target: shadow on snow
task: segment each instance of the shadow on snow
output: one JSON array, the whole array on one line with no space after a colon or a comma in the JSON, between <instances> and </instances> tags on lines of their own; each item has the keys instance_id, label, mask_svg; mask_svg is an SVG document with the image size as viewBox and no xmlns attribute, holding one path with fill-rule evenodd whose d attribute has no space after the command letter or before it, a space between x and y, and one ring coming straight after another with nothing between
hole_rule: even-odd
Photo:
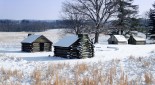
<instances>
[{"instance_id":1,"label":"shadow on snow","mask_svg":"<svg viewBox=\"0 0 155 85\"><path fill-rule=\"evenodd\" d=\"M49 56L51 57L45 56L39 56L35 57L20 57L23 59L27 61L55 61L64 60L68 60L68 59L57 57Z\"/></svg>"}]
</instances>

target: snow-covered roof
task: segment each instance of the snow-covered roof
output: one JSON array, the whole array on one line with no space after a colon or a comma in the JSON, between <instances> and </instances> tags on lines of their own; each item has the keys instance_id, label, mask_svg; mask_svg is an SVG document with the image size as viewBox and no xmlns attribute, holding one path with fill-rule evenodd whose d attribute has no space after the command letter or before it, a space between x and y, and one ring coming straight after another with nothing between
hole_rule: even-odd
<instances>
[{"instance_id":1,"label":"snow-covered roof","mask_svg":"<svg viewBox=\"0 0 155 85\"><path fill-rule=\"evenodd\" d=\"M155 34L151 34L150 36L155 36Z\"/></svg>"},{"instance_id":2,"label":"snow-covered roof","mask_svg":"<svg viewBox=\"0 0 155 85\"><path fill-rule=\"evenodd\" d=\"M137 31L131 31L131 33L137 34L139 32Z\"/></svg>"},{"instance_id":3,"label":"snow-covered roof","mask_svg":"<svg viewBox=\"0 0 155 85\"><path fill-rule=\"evenodd\" d=\"M67 36L60 40L56 43L55 42L54 46L66 47L69 47L71 45L79 39L78 36L72 35L74 36Z\"/></svg>"},{"instance_id":4,"label":"snow-covered roof","mask_svg":"<svg viewBox=\"0 0 155 85\"><path fill-rule=\"evenodd\" d=\"M43 35L31 35L29 36L22 41L22 43L31 43L35 41L35 40L41 36Z\"/></svg>"},{"instance_id":5,"label":"snow-covered roof","mask_svg":"<svg viewBox=\"0 0 155 85\"><path fill-rule=\"evenodd\" d=\"M134 36L132 37L137 41L145 41L146 39L140 37Z\"/></svg>"},{"instance_id":6,"label":"snow-covered roof","mask_svg":"<svg viewBox=\"0 0 155 85\"><path fill-rule=\"evenodd\" d=\"M127 39L122 35L114 35L117 39L119 41L127 41Z\"/></svg>"}]
</instances>

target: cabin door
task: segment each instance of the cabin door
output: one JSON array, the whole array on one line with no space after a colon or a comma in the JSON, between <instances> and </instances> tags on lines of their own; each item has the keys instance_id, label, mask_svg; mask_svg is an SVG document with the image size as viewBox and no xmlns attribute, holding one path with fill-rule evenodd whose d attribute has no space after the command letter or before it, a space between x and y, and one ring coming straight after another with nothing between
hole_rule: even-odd
<instances>
[{"instance_id":1,"label":"cabin door","mask_svg":"<svg viewBox=\"0 0 155 85\"><path fill-rule=\"evenodd\" d=\"M113 40L111 44L115 44L115 42Z\"/></svg>"},{"instance_id":2,"label":"cabin door","mask_svg":"<svg viewBox=\"0 0 155 85\"><path fill-rule=\"evenodd\" d=\"M44 51L44 43L40 43L40 51Z\"/></svg>"}]
</instances>

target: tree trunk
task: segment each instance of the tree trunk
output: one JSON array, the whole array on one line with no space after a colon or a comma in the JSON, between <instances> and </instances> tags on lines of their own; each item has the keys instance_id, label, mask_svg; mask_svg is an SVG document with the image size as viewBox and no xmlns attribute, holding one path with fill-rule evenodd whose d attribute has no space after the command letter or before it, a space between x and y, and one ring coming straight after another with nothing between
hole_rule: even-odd
<instances>
[{"instance_id":1,"label":"tree trunk","mask_svg":"<svg viewBox=\"0 0 155 85\"><path fill-rule=\"evenodd\" d=\"M97 31L95 34L95 42L93 43L98 43L99 33Z\"/></svg>"},{"instance_id":2,"label":"tree trunk","mask_svg":"<svg viewBox=\"0 0 155 85\"><path fill-rule=\"evenodd\" d=\"M96 32L95 35L95 39L94 43L98 43L99 33L100 32Z\"/></svg>"},{"instance_id":3,"label":"tree trunk","mask_svg":"<svg viewBox=\"0 0 155 85\"><path fill-rule=\"evenodd\" d=\"M95 39L94 43L98 43L99 33L99 29L100 27L97 23L96 25L96 30L95 35Z\"/></svg>"},{"instance_id":4,"label":"tree trunk","mask_svg":"<svg viewBox=\"0 0 155 85\"><path fill-rule=\"evenodd\" d=\"M121 35L123 35L123 29L121 29Z\"/></svg>"},{"instance_id":5,"label":"tree trunk","mask_svg":"<svg viewBox=\"0 0 155 85\"><path fill-rule=\"evenodd\" d=\"M77 36L80 32L79 28L77 27L75 27L75 32Z\"/></svg>"}]
</instances>

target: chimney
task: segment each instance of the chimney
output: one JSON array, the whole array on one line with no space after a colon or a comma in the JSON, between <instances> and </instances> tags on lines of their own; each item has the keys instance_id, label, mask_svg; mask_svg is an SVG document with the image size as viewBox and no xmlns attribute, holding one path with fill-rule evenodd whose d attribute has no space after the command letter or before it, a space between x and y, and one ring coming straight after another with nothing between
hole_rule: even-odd
<instances>
[{"instance_id":1,"label":"chimney","mask_svg":"<svg viewBox=\"0 0 155 85\"><path fill-rule=\"evenodd\" d=\"M35 34L29 33L28 32L28 36L33 35Z\"/></svg>"},{"instance_id":2,"label":"chimney","mask_svg":"<svg viewBox=\"0 0 155 85\"><path fill-rule=\"evenodd\" d=\"M86 34L78 34L78 36L79 38L88 37L88 34L84 33Z\"/></svg>"}]
</instances>

